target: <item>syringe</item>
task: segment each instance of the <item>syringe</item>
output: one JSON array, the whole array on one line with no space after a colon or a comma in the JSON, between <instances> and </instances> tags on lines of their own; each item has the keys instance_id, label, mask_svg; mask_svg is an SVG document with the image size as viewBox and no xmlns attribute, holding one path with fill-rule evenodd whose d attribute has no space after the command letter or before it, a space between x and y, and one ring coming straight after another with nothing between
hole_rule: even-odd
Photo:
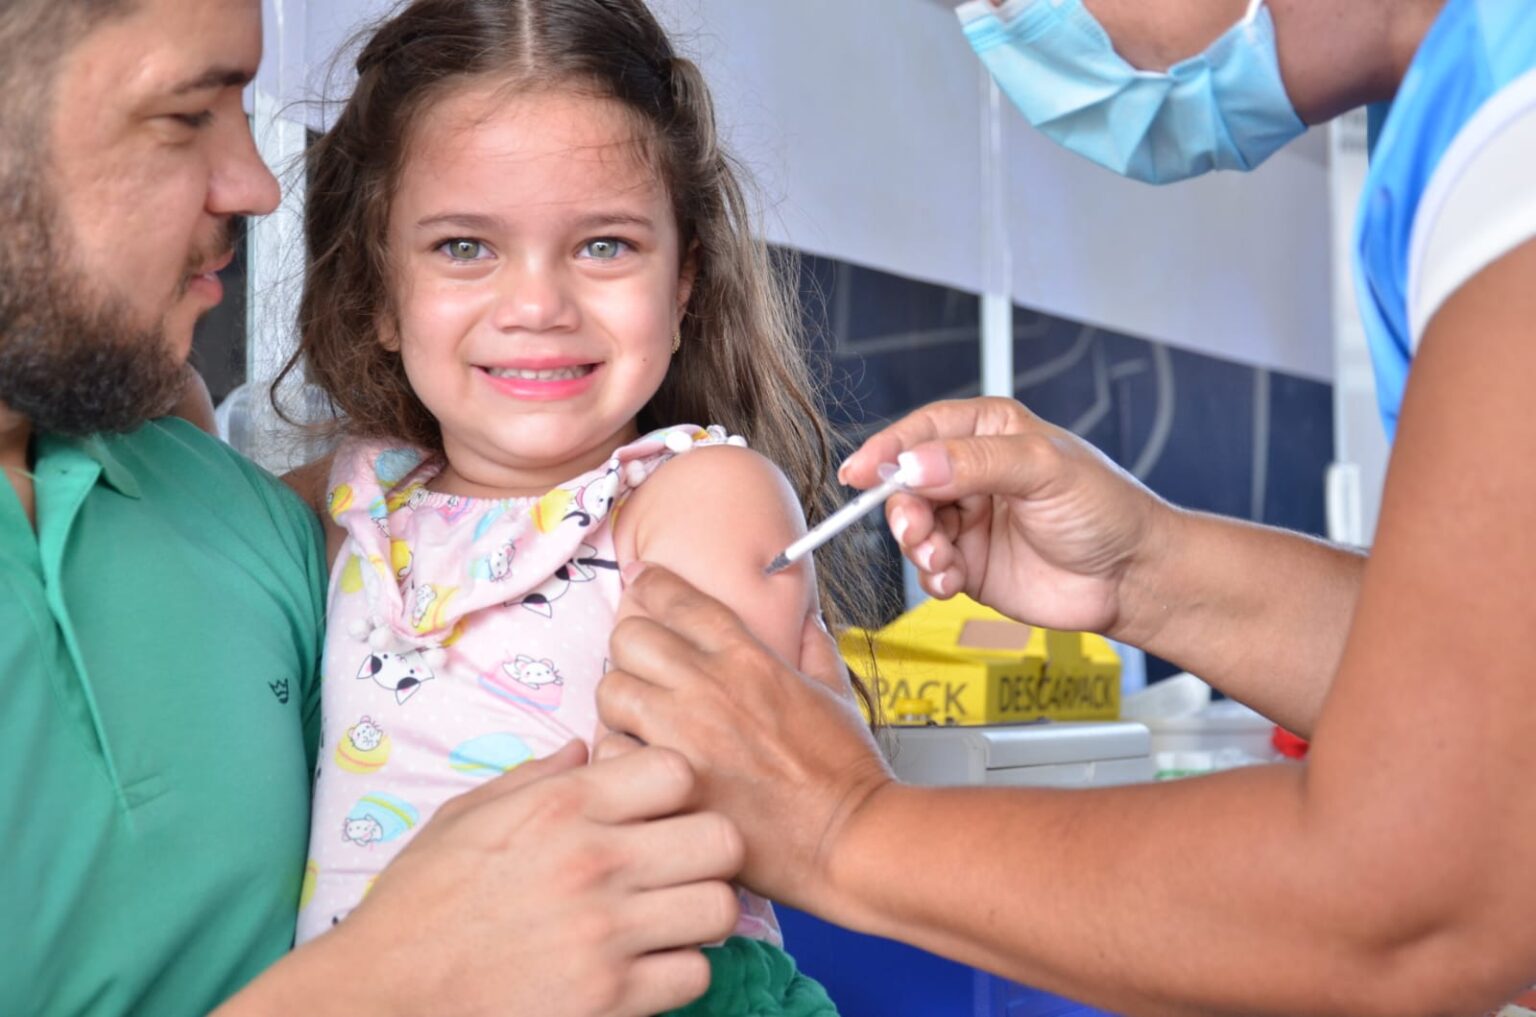
<instances>
[{"instance_id":1,"label":"syringe","mask_svg":"<svg viewBox=\"0 0 1536 1017\"><path fill-rule=\"evenodd\" d=\"M905 478L895 464L884 464L876 471L882 480L881 484L862 493L791 544L765 568L764 575L772 575L787 568L850 527L867 514L880 506L893 494L906 488Z\"/></svg>"}]
</instances>

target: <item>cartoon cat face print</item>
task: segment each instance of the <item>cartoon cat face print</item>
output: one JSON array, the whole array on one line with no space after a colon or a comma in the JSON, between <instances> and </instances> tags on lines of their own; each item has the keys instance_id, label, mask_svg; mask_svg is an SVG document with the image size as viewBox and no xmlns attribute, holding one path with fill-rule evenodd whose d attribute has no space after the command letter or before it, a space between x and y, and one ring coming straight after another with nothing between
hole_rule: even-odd
<instances>
[{"instance_id":1,"label":"cartoon cat face print","mask_svg":"<svg viewBox=\"0 0 1536 1017\"><path fill-rule=\"evenodd\" d=\"M571 506L563 519L575 519L580 527L589 527L597 520L606 516L612 504L617 487L617 475L620 467L616 463L609 466L603 475L585 485L576 491Z\"/></svg>"},{"instance_id":2,"label":"cartoon cat face print","mask_svg":"<svg viewBox=\"0 0 1536 1017\"><path fill-rule=\"evenodd\" d=\"M512 563L515 553L515 543L509 542L492 551L489 561L489 572L491 581L500 581L505 579L510 575Z\"/></svg>"},{"instance_id":3,"label":"cartoon cat face print","mask_svg":"<svg viewBox=\"0 0 1536 1017\"><path fill-rule=\"evenodd\" d=\"M355 819L349 818L344 821L343 840L361 846L366 846L383 840L383 828L378 819L372 816L366 816Z\"/></svg>"},{"instance_id":4,"label":"cartoon cat face print","mask_svg":"<svg viewBox=\"0 0 1536 1017\"><path fill-rule=\"evenodd\" d=\"M423 683L434 679L435 675L418 651L395 653L383 651L373 651L364 659L356 675L357 679L371 679L382 688L394 693L397 704L403 704L417 692Z\"/></svg>"},{"instance_id":5,"label":"cartoon cat face print","mask_svg":"<svg viewBox=\"0 0 1536 1017\"><path fill-rule=\"evenodd\" d=\"M348 736L353 745L360 751L371 751L379 746L383 738L383 731L368 716L364 716L348 731Z\"/></svg>"},{"instance_id":6,"label":"cartoon cat face print","mask_svg":"<svg viewBox=\"0 0 1536 1017\"><path fill-rule=\"evenodd\" d=\"M550 578L520 600L509 602L507 606L521 606L546 618L552 618L554 613L553 604L568 593L573 584L590 582L596 578L598 569L615 570L619 567L617 561L599 558L597 548L584 543L579 546L578 553L554 572Z\"/></svg>"},{"instance_id":7,"label":"cartoon cat face print","mask_svg":"<svg viewBox=\"0 0 1536 1017\"><path fill-rule=\"evenodd\" d=\"M437 590L430 585L423 585L415 588L411 619L414 626L420 627L437 596Z\"/></svg>"},{"instance_id":8,"label":"cartoon cat face print","mask_svg":"<svg viewBox=\"0 0 1536 1017\"><path fill-rule=\"evenodd\" d=\"M545 685L563 685L563 679L552 660L548 659L536 659L523 655L518 655L513 661L504 663L502 667L507 674L524 685L535 688Z\"/></svg>"}]
</instances>

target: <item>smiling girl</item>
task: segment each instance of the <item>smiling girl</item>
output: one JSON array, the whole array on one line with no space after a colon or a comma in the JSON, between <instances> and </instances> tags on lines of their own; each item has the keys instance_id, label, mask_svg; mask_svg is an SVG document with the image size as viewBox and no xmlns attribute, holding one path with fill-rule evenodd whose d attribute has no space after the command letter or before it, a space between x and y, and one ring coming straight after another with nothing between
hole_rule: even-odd
<instances>
[{"instance_id":1,"label":"smiling girl","mask_svg":"<svg viewBox=\"0 0 1536 1017\"><path fill-rule=\"evenodd\" d=\"M665 564L742 612L758 637L789 660L797 660L805 617L819 608L817 580L808 567L765 579L762 566L805 529L800 506L826 505L830 440L796 341L794 305L751 228L736 171L718 144L708 90L638 0L418 0L379 28L360 51L357 88L334 128L314 147L307 233L311 265L302 310L300 364L333 401L345 432L328 484L333 558L324 676L324 731L300 939L317 936L359 904L375 876L443 802L512 767L599 732L594 698L622 595L621 567L638 559ZM823 993L784 956L771 906L743 891L736 901L678 900L678 907L741 908L735 937L713 953L715 985L703 1006L722 1013L832 1013ZM749 1009L740 996L748 970L771 991Z\"/></svg>"}]
</instances>

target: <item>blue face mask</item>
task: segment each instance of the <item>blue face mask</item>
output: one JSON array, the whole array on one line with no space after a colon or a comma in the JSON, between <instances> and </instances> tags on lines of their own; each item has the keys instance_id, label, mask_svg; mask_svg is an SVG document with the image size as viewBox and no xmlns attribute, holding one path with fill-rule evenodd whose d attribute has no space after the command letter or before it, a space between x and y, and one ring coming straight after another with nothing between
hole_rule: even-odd
<instances>
[{"instance_id":1,"label":"blue face mask","mask_svg":"<svg viewBox=\"0 0 1536 1017\"><path fill-rule=\"evenodd\" d=\"M1279 71L1273 22L1262 0L1251 0L1247 15L1207 50L1160 73L1137 70L1117 54L1105 30L1078 0L1010 0L998 11L985 0L973 0L957 9L969 41L1001 88L1031 123L1057 142L1122 175L1150 183L1174 182L1217 169L1250 170L1306 129L1287 97Z\"/></svg>"}]
</instances>

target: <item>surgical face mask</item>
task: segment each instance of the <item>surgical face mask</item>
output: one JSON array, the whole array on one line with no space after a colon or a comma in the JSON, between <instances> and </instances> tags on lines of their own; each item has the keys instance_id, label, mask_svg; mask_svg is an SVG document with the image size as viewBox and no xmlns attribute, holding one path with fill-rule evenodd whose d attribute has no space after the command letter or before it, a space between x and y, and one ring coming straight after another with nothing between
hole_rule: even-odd
<instances>
[{"instance_id":1,"label":"surgical face mask","mask_svg":"<svg viewBox=\"0 0 1536 1017\"><path fill-rule=\"evenodd\" d=\"M1263 0L1251 0L1246 16L1202 54L1182 61L1164 72L1139 71L1118 55L1106 31L1078 0L1010 0L999 10L984 0L972 0L957 10L970 43L1004 92L1032 124L1064 146L1124 176L1150 183L1168 183L1219 169L1250 170L1306 129L1288 98L1280 75L1273 22Z\"/></svg>"}]
</instances>

